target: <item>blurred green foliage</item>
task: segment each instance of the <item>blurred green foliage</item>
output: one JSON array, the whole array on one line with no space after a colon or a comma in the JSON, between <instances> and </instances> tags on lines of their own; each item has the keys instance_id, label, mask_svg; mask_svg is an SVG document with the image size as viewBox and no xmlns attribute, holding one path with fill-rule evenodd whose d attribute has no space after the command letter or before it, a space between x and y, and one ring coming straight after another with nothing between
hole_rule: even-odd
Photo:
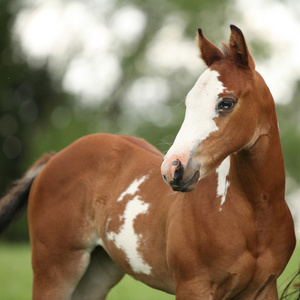
<instances>
[{"instance_id":1,"label":"blurred green foliage","mask_svg":"<svg viewBox=\"0 0 300 300\"><path fill-rule=\"evenodd\" d=\"M0 0L0 58L1 62L0 81L0 196L4 195L11 181L19 178L33 162L45 152L58 151L83 135L96 132L109 132L140 136L159 148L162 152L166 152L179 128L184 116L184 98L196 79L195 75L191 75L186 68L182 68L163 73L150 67L145 62L145 54L155 35L165 24L167 16L171 14L180 15L185 23L184 34L192 40L198 27L203 27L209 34L209 39L220 46L220 40L224 39L224 28L229 29L228 15L234 14L230 9L231 1L203 0L176 0L172 1L164 0L143 1L137 0L116 0L115 9L129 5L135 5L147 16L147 24L142 37L136 46L131 49L120 59L122 74L117 87L105 100L89 106L80 103L79 96L67 94L62 87L62 77L52 75L46 63L33 68L23 55L19 44L12 35L12 28L17 15L27 6L26 1L10 0ZM163 127L150 119L146 119L138 112L127 116L123 109L124 95L134 80L148 76L158 76L166 79L170 87L170 93L167 105L171 107L172 117ZM294 178L300 183L300 162L299 155L300 151L299 126L300 104L298 97L300 87L298 86L294 99L290 105L279 107L278 112L286 164L288 174ZM10 240L28 240L26 216L8 230L4 238ZM266 48L258 41L253 44L256 55L266 56ZM149 114L154 112L150 109Z\"/></svg>"},{"instance_id":2,"label":"blurred green foliage","mask_svg":"<svg viewBox=\"0 0 300 300\"><path fill-rule=\"evenodd\" d=\"M287 105L277 106L277 111L279 122L279 126L281 137L282 145L284 156L287 175L291 177L295 180L295 184L300 184L300 80L295 89L293 98L291 102Z\"/></svg>"}]
</instances>

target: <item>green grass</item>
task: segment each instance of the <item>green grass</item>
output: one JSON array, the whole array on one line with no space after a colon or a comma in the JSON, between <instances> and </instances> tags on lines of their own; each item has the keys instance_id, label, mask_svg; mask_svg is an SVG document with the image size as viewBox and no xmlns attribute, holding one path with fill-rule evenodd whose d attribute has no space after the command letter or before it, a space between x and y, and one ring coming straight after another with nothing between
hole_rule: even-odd
<instances>
[{"instance_id":1,"label":"green grass","mask_svg":"<svg viewBox=\"0 0 300 300\"><path fill-rule=\"evenodd\" d=\"M31 257L30 247L26 244L0 244L0 300L30 300L32 296L32 280ZM126 275L122 280L110 293L107 299L112 300L128 299L133 300L150 300L154 299L159 300L175 300L174 296L165 293L151 288L137 281Z\"/></svg>"},{"instance_id":2,"label":"green grass","mask_svg":"<svg viewBox=\"0 0 300 300\"><path fill-rule=\"evenodd\" d=\"M296 248L289 262L281 276L278 279L277 283L279 295L281 295L284 289L294 276L300 268L300 241L298 241L297 244Z\"/></svg>"},{"instance_id":3,"label":"green grass","mask_svg":"<svg viewBox=\"0 0 300 300\"><path fill-rule=\"evenodd\" d=\"M0 299L11 300L27 300L31 299L32 292L31 291L32 281L31 258L30 248L29 245L17 244L0 244Z\"/></svg>"},{"instance_id":4,"label":"green grass","mask_svg":"<svg viewBox=\"0 0 300 300\"><path fill-rule=\"evenodd\" d=\"M32 273L30 261L31 259L30 249L29 245L17 244L0 244L0 299L11 300L31 300ZM170 300L176 298L173 296L150 288L141 283L134 280L127 275L110 293L107 300L119 300L121 299L140 300L142 296L142 300ZM278 285L280 293L299 268L300 248L299 242L298 245L288 265L278 281Z\"/></svg>"}]
</instances>

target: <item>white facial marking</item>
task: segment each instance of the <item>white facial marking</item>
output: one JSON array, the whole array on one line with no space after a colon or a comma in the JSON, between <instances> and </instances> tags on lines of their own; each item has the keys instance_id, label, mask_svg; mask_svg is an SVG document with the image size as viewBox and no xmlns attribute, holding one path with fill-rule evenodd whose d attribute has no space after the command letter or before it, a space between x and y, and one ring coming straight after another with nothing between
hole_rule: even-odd
<instances>
[{"instance_id":1,"label":"white facial marking","mask_svg":"<svg viewBox=\"0 0 300 300\"><path fill-rule=\"evenodd\" d=\"M127 203L124 213L123 217L124 223L120 229L119 233L111 232L107 234L107 238L112 241L113 241L116 247L124 251L127 257L127 259L133 271L139 273L143 273L149 275L151 272L151 268L143 259L138 251L138 250L142 236L141 234L137 235L134 229L134 220L138 215L147 213L149 204L142 201L140 196L136 196Z\"/></svg>"},{"instance_id":2,"label":"white facial marking","mask_svg":"<svg viewBox=\"0 0 300 300\"><path fill-rule=\"evenodd\" d=\"M118 201L122 201L125 196L128 195L133 195L139 190L139 186L144 182L147 177L146 175L145 175L138 179L135 179L125 191L121 194L117 200Z\"/></svg>"},{"instance_id":3,"label":"white facial marking","mask_svg":"<svg viewBox=\"0 0 300 300\"><path fill-rule=\"evenodd\" d=\"M222 82L218 80L219 73L214 70L207 69L199 78L187 96L186 101L186 109L185 118L180 130L177 135L173 145L170 149L168 154L173 154L182 153L183 146L191 150L202 141L208 137L211 132L218 130L218 128L214 120L214 118L218 116L215 110L215 108L217 101L218 95L224 91L225 89Z\"/></svg>"},{"instance_id":4,"label":"white facial marking","mask_svg":"<svg viewBox=\"0 0 300 300\"><path fill-rule=\"evenodd\" d=\"M223 205L226 199L227 190L230 184L228 178L230 167L230 157L228 156L229 157L225 158L218 168L216 170L218 177L217 196L221 197L221 206ZM219 209L222 210L222 208Z\"/></svg>"}]
</instances>

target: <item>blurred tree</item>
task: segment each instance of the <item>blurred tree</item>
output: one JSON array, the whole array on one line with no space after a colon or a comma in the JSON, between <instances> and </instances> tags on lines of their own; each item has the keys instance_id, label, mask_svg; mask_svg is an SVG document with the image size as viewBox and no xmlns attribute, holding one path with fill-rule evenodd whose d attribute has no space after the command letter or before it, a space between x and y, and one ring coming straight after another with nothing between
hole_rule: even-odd
<instances>
[{"instance_id":1,"label":"blurred tree","mask_svg":"<svg viewBox=\"0 0 300 300\"><path fill-rule=\"evenodd\" d=\"M0 19L0 32L1 30L0 49L1 68L0 77L0 182L0 189L2 196L11 182L20 177L23 172L32 161L30 153L34 148L33 142L37 133L44 128L49 129L51 122L50 118L52 112L57 105L68 105L69 96L60 89L60 84L56 83L54 89L54 84L46 69L42 68L38 69L33 69L29 67L26 61L20 59L16 54L16 45L13 40L11 34L11 29L18 6L13 6L14 1L8 0L1 0ZM11 239L27 238L27 231L26 218L5 235ZM38 143L42 143L44 137L40 136Z\"/></svg>"},{"instance_id":2,"label":"blurred tree","mask_svg":"<svg viewBox=\"0 0 300 300\"><path fill-rule=\"evenodd\" d=\"M298 81L297 87L296 87L292 101L287 105L277 105L277 111L282 144L286 168L287 176L292 177L295 181L296 184L300 185L300 155L299 157L300 149L300 89L300 81ZM296 188L295 186L291 186L290 189Z\"/></svg>"},{"instance_id":3,"label":"blurred tree","mask_svg":"<svg viewBox=\"0 0 300 300\"><path fill-rule=\"evenodd\" d=\"M172 26L177 23L184 30L183 34L192 42L195 38L198 26L205 26L206 32L210 32L210 39L215 40L221 36L222 32L218 30L219 36L218 36L212 26L219 28L223 27L227 17L224 9L231 0L223 1L221 4L220 1L195 0L181 1L183 0L165 1L158 0L150 1L128 0L118 0L118 6L136 5L146 15L147 23L143 36L138 45L129 51L123 58L121 64L121 68L123 73L117 88L106 100L107 109L107 113L105 117L113 121L109 128L119 133L133 134L144 138L157 147L163 152L167 151L174 138L174 135L178 130L184 116L184 104L183 100L202 70L199 62L199 70L195 73L191 74L188 68L183 67L169 71L158 69L151 65L147 59L149 55L151 46L162 28L164 28L169 20ZM159 112L160 108L156 106L153 110L148 105L143 106L146 113L139 113L136 109L134 112L134 122L131 115L126 117L126 104L124 104L127 92L136 80L143 77L148 78L162 77L167 81L169 89L168 102L168 106L171 107L171 114L170 121L165 124L161 124L161 119L169 117L164 115L161 118L153 116ZM145 101L145 95L140 94L140 102ZM194 60L197 66L197 50L195 54ZM176 53L176 49L167 49ZM155 93L161 93L159 89ZM196 43L192 45L196 48ZM153 118L149 117L151 114Z\"/></svg>"}]
</instances>

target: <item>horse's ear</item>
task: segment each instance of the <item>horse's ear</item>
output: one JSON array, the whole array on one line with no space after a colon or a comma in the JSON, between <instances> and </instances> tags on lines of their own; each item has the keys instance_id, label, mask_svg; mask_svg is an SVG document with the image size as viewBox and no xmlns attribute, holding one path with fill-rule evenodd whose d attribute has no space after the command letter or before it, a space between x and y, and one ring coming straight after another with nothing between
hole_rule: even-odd
<instances>
[{"instance_id":1,"label":"horse's ear","mask_svg":"<svg viewBox=\"0 0 300 300\"><path fill-rule=\"evenodd\" d=\"M215 62L219 60L224 56L222 52L212 43L205 37L201 29L199 27L197 36L198 46L201 53L201 57L205 63L208 67L212 65Z\"/></svg>"},{"instance_id":2,"label":"horse's ear","mask_svg":"<svg viewBox=\"0 0 300 300\"><path fill-rule=\"evenodd\" d=\"M255 64L253 59L249 51L243 34L241 30L237 27L233 25L230 26L231 30L231 34L229 44L234 57L237 64L243 66L248 67L253 70L255 69Z\"/></svg>"}]
</instances>

